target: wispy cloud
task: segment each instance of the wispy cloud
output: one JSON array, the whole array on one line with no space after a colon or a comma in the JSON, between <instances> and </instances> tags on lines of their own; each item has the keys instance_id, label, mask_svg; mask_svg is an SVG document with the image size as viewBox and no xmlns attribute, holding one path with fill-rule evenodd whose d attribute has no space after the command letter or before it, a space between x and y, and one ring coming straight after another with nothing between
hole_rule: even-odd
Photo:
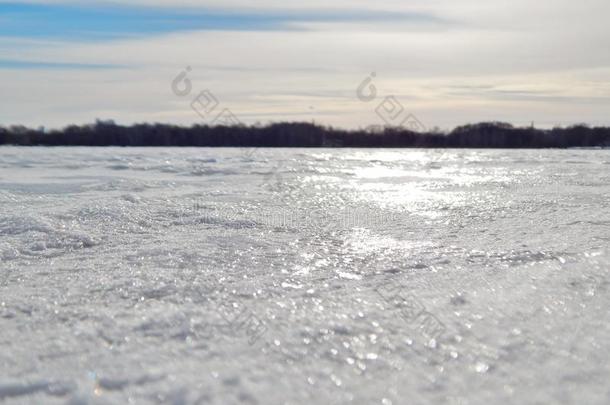
<instances>
[{"instance_id":1,"label":"wispy cloud","mask_svg":"<svg viewBox=\"0 0 610 405\"><path fill-rule=\"evenodd\" d=\"M16 60L4 59L0 59L0 69L37 69L48 70L52 69L71 70L88 70L111 69L116 69L125 67L125 66L106 64L67 63L56 62L34 61Z\"/></svg>"},{"instance_id":2,"label":"wispy cloud","mask_svg":"<svg viewBox=\"0 0 610 405\"><path fill-rule=\"evenodd\" d=\"M235 10L223 11L216 9L192 8L187 9L152 6L127 6L95 4L83 5L66 4L0 3L0 12L4 17L0 29L0 36L27 38L57 38L67 40L85 40L121 38L127 36L142 36L174 32L195 31L244 31L289 30L303 29L303 23L361 22L394 22L415 24L430 23L441 23L442 19L431 14L414 12L366 11L361 10L289 12L253 12L246 13Z\"/></svg>"}]
</instances>

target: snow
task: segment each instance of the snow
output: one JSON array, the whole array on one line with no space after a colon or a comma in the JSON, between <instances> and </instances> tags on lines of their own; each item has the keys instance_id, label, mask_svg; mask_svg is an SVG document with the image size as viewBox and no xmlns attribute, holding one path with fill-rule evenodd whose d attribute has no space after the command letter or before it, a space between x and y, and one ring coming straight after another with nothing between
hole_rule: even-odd
<instances>
[{"instance_id":1,"label":"snow","mask_svg":"<svg viewBox=\"0 0 610 405\"><path fill-rule=\"evenodd\" d=\"M0 403L50 404L166 403L175 404L403 404L572 403L603 404L610 400L610 327L608 309L610 302L610 151L391 150L323 149L209 149L35 148L1 147L0 158Z\"/></svg>"}]
</instances>

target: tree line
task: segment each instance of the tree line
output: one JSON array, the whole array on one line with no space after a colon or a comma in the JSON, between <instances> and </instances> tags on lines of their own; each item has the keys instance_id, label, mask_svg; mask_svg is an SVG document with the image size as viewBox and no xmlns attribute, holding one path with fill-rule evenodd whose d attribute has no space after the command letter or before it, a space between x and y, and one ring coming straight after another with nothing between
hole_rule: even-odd
<instances>
[{"instance_id":1,"label":"tree line","mask_svg":"<svg viewBox=\"0 0 610 405\"><path fill-rule=\"evenodd\" d=\"M130 126L117 125L112 121L98 121L92 124L79 126L71 125L59 130L32 129L22 126L0 127L0 144L31 146L158 146L235 147L353 147L376 148L535 148L604 147L610 147L610 128L577 125L565 128L539 129L532 127L515 127L507 123L491 122L464 125L447 132L436 130L417 132L403 128L372 128L356 130L344 130L307 123L276 123L263 126L217 126L197 125L186 127L167 124L137 124Z\"/></svg>"}]
</instances>

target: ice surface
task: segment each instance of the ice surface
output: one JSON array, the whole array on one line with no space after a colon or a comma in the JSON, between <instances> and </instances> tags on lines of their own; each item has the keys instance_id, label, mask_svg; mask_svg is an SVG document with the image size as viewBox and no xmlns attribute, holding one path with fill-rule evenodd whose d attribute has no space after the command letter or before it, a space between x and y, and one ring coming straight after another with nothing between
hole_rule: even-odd
<instances>
[{"instance_id":1,"label":"ice surface","mask_svg":"<svg viewBox=\"0 0 610 405\"><path fill-rule=\"evenodd\" d=\"M610 238L610 151L519 151L259 149L251 153L237 149L1 148L0 158L0 402L41 404L169 403L174 404L429 404L549 403L602 404L610 402L610 282L608 249Z\"/></svg>"}]
</instances>

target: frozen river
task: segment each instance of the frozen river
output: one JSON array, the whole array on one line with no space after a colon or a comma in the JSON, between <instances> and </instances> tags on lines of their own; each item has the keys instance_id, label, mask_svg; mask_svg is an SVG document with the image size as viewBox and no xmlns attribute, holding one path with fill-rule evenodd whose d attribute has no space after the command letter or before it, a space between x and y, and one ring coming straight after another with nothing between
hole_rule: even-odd
<instances>
[{"instance_id":1,"label":"frozen river","mask_svg":"<svg viewBox=\"0 0 610 405\"><path fill-rule=\"evenodd\" d=\"M606 404L610 402L610 151L545 151L293 149L211 149L31 148L1 147L0 152L0 402L42 404L383 404L570 404Z\"/></svg>"}]
</instances>

